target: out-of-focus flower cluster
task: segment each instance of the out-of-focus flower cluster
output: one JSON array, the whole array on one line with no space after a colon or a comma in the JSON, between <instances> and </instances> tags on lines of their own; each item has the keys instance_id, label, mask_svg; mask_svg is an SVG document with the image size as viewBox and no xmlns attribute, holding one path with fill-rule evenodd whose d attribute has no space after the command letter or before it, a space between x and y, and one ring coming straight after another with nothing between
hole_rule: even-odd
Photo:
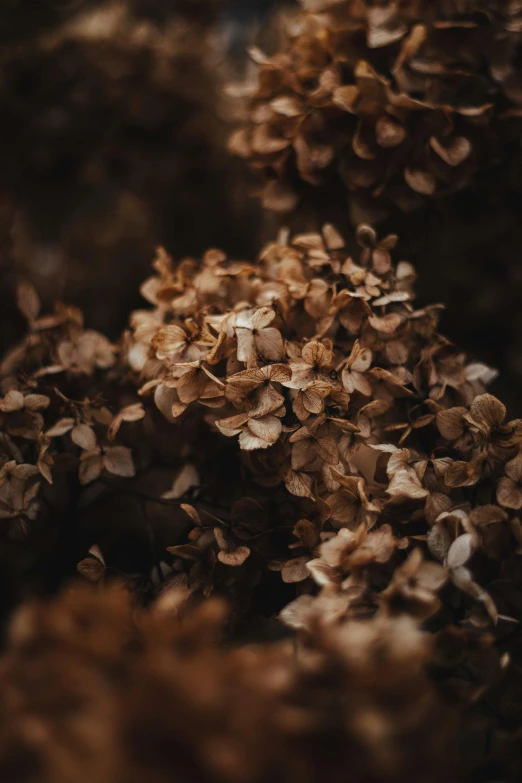
<instances>
[{"instance_id":1,"label":"out-of-focus flower cluster","mask_svg":"<svg viewBox=\"0 0 522 783\"><path fill-rule=\"evenodd\" d=\"M412 0L387 2L355 0L301 0L302 11L289 27L287 46L271 57L256 49L252 53L259 67L259 79L253 89L249 122L233 136L230 147L264 176L263 204L268 209L286 213L310 199L322 203L312 189L321 184L329 194L348 195L354 221L378 219L393 206L409 212L427 200L468 186L477 171L486 169L501 155L508 159L518 150L521 104L519 50L522 25L519 3L510 0L457 2Z\"/></svg>"},{"instance_id":2,"label":"out-of-focus flower cluster","mask_svg":"<svg viewBox=\"0 0 522 783\"><path fill-rule=\"evenodd\" d=\"M293 640L261 645L249 644L231 648L222 642L224 606L211 600L189 614L175 593L168 593L148 612L136 612L122 590L93 594L80 589L48 605L27 605L14 619L0 672L0 772L5 780L45 783L96 781L100 783L158 781L249 783L292 780L298 783L325 779L336 781L399 781L407 778L434 783L451 770L454 721L425 671L432 652L430 640L407 618L394 622L383 618L370 623L354 623L317 635L313 642L295 647Z\"/></svg>"},{"instance_id":3,"label":"out-of-focus flower cluster","mask_svg":"<svg viewBox=\"0 0 522 783\"><path fill-rule=\"evenodd\" d=\"M208 244L230 240L238 251L255 232L256 218L244 198L240 162L232 163L225 151L233 107L220 88L227 72L226 55L215 18L222 4L207 0L155 4L165 11L158 19L154 3L125 1L65 2L60 13L61 2L6 3L22 22L34 20L21 41L4 43L0 55L0 107L3 117L3 137L0 152L2 211L9 211L14 225L11 256L16 269L32 279L47 304L62 296L88 311L92 325L116 335L121 330L157 242L166 243L178 252L203 251ZM113 308L105 308L97 294L102 276L105 294L113 299ZM0 24L14 25L8 9L0 8ZM45 21L55 10L55 22L48 28ZM193 217L197 212L206 216L199 226Z\"/></svg>"}]
</instances>

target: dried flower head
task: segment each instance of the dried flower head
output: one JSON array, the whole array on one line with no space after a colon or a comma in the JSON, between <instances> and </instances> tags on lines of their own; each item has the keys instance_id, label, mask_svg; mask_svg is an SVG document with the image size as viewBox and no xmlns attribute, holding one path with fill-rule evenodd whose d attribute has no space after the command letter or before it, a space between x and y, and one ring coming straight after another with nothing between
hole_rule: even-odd
<instances>
[{"instance_id":1,"label":"dried flower head","mask_svg":"<svg viewBox=\"0 0 522 783\"><path fill-rule=\"evenodd\" d=\"M518 2L421 2L414 0L385 2L353 0L301 0L302 10L289 26L286 47L271 57L256 49L251 52L259 70L258 82L252 89L249 122L232 137L230 147L264 177L263 204L268 209L288 213L301 201L316 200L312 190L318 186L331 202L333 194L348 193L353 219L377 219L394 204L409 212L426 200L466 187L477 171L489 167L499 154L510 156L510 139L518 138L521 100L520 69L517 54L521 35L520 6Z\"/></svg>"}]
</instances>

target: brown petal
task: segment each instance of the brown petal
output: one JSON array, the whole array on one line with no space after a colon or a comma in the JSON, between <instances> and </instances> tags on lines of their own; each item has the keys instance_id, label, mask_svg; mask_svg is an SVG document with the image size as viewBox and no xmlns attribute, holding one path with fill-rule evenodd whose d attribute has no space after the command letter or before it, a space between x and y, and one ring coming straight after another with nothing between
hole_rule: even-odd
<instances>
[{"instance_id":1,"label":"brown petal","mask_svg":"<svg viewBox=\"0 0 522 783\"><path fill-rule=\"evenodd\" d=\"M334 437L330 435L320 438L317 443L317 453L320 458L330 465L338 465L339 459L337 444Z\"/></svg>"},{"instance_id":2,"label":"brown petal","mask_svg":"<svg viewBox=\"0 0 522 783\"><path fill-rule=\"evenodd\" d=\"M58 420L55 425L48 430L46 434L50 437L59 437L70 431L75 425L75 420L72 418L65 418Z\"/></svg>"},{"instance_id":3,"label":"brown petal","mask_svg":"<svg viewBox=\"0 0 522 783\"><path fill-rule=\"evenodd\" d=\"M154 349L158 352L165 354L175 353L181 351L186 344L187 336L184 330L178 326L171 324L159 330L153 338L151 342Z\"/></svg>"},{"instance_id":4,"label":"brown petal","mask_svg":"<svg viewBox=\"0 0 522 783\"><path fill-rule=\"evenodd\" d=\"M236 327L237 345L237 357L240 362L248 363L251 359L255 359L256 353L255 339L252 331L246 328Z\"/></svg>"},{"instance_id":5,"label":"brown petal","mask_svg":"<svg viewBox=\"0 0 522 783\"><path fill-rule=\"evenodd\" d=\"M173 406L178 400L176 389L166 387L162 382L156 388L154 394L154 401L158 409L168 421L172 423L174 419L173 414Z\"/></svg>"},{"instance_id":6,"label":"brown petal","mask_svg":"<svg viewBox=\"0 0 522 783\"><path fill-rule=\"evenodd\" d=\"M490 427L499 427L503 424L506 414L506 408L497 398L490 394L484 394L476 397L471 404L470 411L471 416L479 423L483 423Z\"/></svg>"},{"instance_id":7,"label":"brown petal","mask_svg":"<svg viewBox=\"0 0 522 783\"><path fill-rule=\"evenodd\" d=\"M288 365L280 364L273 364L266 368L268 375L268 377L271 382L284 384L290 380L292 376L292 371Z\"/></svg>"},{"instance_id":8,"label":"brown petal","mask_svg":"<svg viewBox=\"0 0 522 783\"><path fill-rule=\"evenodd\" d=\"M505 466L505 473L514 481L518 483L522 483L522 452L520 452L515 458L507 462Z\"/></svg>"},{"instance_id":9,"label":"brown petal","mask_svg":"<svg viewBox=\"0 0 522 783\"><path fill-rule=\"evenodd\" d=\"M450 166L455 167L461 164L468 158L472 149L470 141L464 137L458 136L451 139L449 144L443 144L436 137L431 137L430 141L430 145L434 151L438 154L441 159Z\"/></svg>"},{"instance_id":10,"label":"brown petal","mask_svg":"<svg viewBox=\"0 0 522 783\"><path fill-rule=\"evenodd\" d=\"M10 472L11 476L20 480L25 481L39 474L39 470L37 466L27 463L14 466Z\"/></svg>"},{"instance_id":11,"label":"brown petal","mask_svg":"<svg viewBox=\"0 0 522 783\"><path fill-rule=\"evenodd\" d=\"M162 493L161 497L165 499L178 499L187 493L189 489L200 486L200 477L198 472L194 465L187 463L183 467L178 473L173 483L171 490Z\"/></svg>"},{"instance_id":12,"label":"brown petal","mask_svg":"<svg viewBox=\"0 0 522 783\"><path fill-rule=\"evenodd\" d=\"M296 362L291 364L292 374L291 381L285 383L284 385L292 389L303 389L315 380L315 373L312 368L312 366L307 362Z\"/></svg>"},{"instance_id":13,"label":"brown petal","mask_svg":"<svg viewBox=\"0 0 522 783\"><path fill-rule=\"evenodd\" d=\"M469 533L465 533L457 538L452 544L449 550L447 558L447 564L449 568L457 568L466 564L471 557L475 549L473 536Z\"/></svg>"},{"instance_id":14,"label":"brown petal","mask_svg":"<svg viewBox=\"0 0 522 783\"><path fill-rule=\"evenodd\" d=\"M304 389L299 396L301 399L302 404L306 412L312 414L318 414L322 412L324 405L324 397L310 390ZM294 410L297 403L297 398L294 402Z\"/></svg>"},{"instance_id":15,"label":"brown petal","mask_svg":"<svg viewBox=\"0 0 522 783\"><path fill-rule=\"evenodd\" d=\"M187 408L187 404L180 402L174 402L171 409L172 418L173 420L177 418L182 415Z\"/></svg>"},{"instance_id":16,"label":"brown petal","mask_svg":"<svg viewBox=\"0 0 522 783\"><path fill-rule=\"evenodd\" d=\"M452 488L456 487L471 486L477 483L480 476L479 466L472 462L456 461L451 465L449 466L445 474L444 479L447 486Z\"/></svg>"},{"instance_id":17,"label":"brown petal","mask_svg":"<svg viewBox=\"0 0 522 783\"><path fill-rule=\"evenodd\" d=\"M349 491L342 488L325 499L331 511L332 519L339 524L344 525L352 529L360 506L358 499L353 496Z\"/></svg>"},{"instance_id":18,"label":"brown petal","mask_svg":"<svg viewBox=\"0 0 522 783\"><path fill-rule=\"evenodd\" d=\"M386 334L390 334L396 331L402 322L402 317L398 314L394 313L390 313L381 317L375 315L368 318L368 322L375 330Z\"/></svg>"},{"instance_id":19,"label":"brown petal","mask_svg":"<svg viewBox=\"0 0 522 783\"><path fill-rule=\"evenodd\" d=\"M467 409L463 407L454 407L437 413L436 420L439 431L444 438L448 440L455 440L461 436L464 432L463 417L467 412Z\"/></svg>"},{"instance_id":20,"label":"brown petal","mask_svg":"<svg viewBox=\"0 0 522 783\"><path fill-rule=\"evenodd\" d=\"M309 519L301 519L296 524L293 531L294 534L306 549L310 551L319 543L319 533L315 525Z\"/></svg>"},{"instance_id":21,"label":"brown petal","mask_svg":"<svg viewBox=\"0 0 522 783\"><path fill-rule=\"evenodd\" d=\"M177 383L176 388L180 401L186 405L199 399L203 392L207 383L207 377L202 371L194 370L190 370L181 377Z\"/></svg>"},{"instance_id":22,"label":"brown petal","mask_svg":"<svg viewBox=\"0 0 522 783\"><path fill-rule=\"evenodd\" d=\"M303 581L311 575L306 565L308 558L304 556L288 560L283 566L281 573L283 582L288 583L298 583Z\"/></svg>"},{"instance_id":23,"label":"brown petal","mask_svg":"<svg viewBox=\"0 0 522 783\"><path fill-rule=\"evenodd\" d=\"M271 108L277 113L287 117L294 117L299 116L304 113L303 104L294 96L282 95L273 99L270 104Z\"/></svg>"},{"instance_id":24,"label":"brown petal","mask_svg":"<svg viewBox=\"0 0 522 783\"><path fill-rule=\"evenodd\" d=\"M145 411L142 403L136 403L131 405L127 406L120 411L120 415L123 421L128 422L134 422L143 419L145 416Z\"/></svg>"},{"instance_id":25,"label":"brown petal","mask_svg":"<svg viewBox=\"0 0 522 783\"><path fill-rule=\"evenodd\" d=\"M331 352L321 343L317 341L311 341L304 346L302 350L302 356L304 361L312 367L316 366L319 367L329 367L332 360Z\"/></svg>"},{"instance_id":26,"label":"brown petal","mask_svg":"<svg viewBox=\"0 0 522 783\"><path fill-rule=\"evenodd\" d=\"M278 329L271 327L262 329L255 337L255 343L257 350L262 357L274 361L278 361L284 358L285 353L283 340L281 334Z\"/></svg>"},{"instance_id":27,"label":"brown petal","mask_svg":"<svg viewBox=\"0 0 522 783\"><path fill-rule=\"evenodd\" d=\"M105 571L105 567L98 557L90 556L82 560L77 566L77 571L85 578L89 581L95 583L99 582L103 578Z\"/></svg>"},{"instance_id":28,"label":"brown petal","mask_svg":"<svg viewBox=\"0 0 522 783\"><path fill-rule=\"evenodd\" d=\"M346 243L344 239L341 234L337 231L335 227L330 224L324 224L322 231L326 246L329 250L333 250L342 249Z\"/></svg>"},{"instance_id":29,"label":"brown petal","mask_svg":"<svg viewBox=\"0 0 522 783\"><path fill-rule=\"evenodd\" d=\"M370 368L372 360L372 351L367 348L363 348L357 339L353 346L348 360L347 365L352 371L359 373L364 373Z\"/></svg>"},{"instance_id":30,"label":"brown petal","mask_svg":"<svg viewBox=\"0 0 522 783\"><path fill-rule=\"evenodd\" d=\"M334 105L350 113L355 113L355 106L359 96L359 88L355 85L345 85L335 89L332 97Z\"/></svg>"},{"instance_id":31,"label":"brown petal","mask_svg":"<svg viewBox=\"0 0 522 783\"><path fill-rule=\"evenodd\" d=\"M267 328L274 319L276 314L272 308L268 307L263 307L257 309L253 314L251 318L251 328L259 331Z\"/></svg>"},{"instance_id":32,"label":"brown petal","mask_svg":"<svg viewBox=\"0 0 522 783\"><path fill-rule=\"evenodd\" d=\"M249 428L253 434L269 443L275 443L280 436L282 427L280 419L272 415L267 415L257 419L249 418L248 423Z\"/></svg>"},{"instance_id":33,"label":"brown petal","mask_svg":"<svg viewBox=\"0 0 522 783\"><path fill-rule=\"evenodd\" d=\"M315 600L313 596L306 594L298 596L298 598L286 605L279 615L279 619L286 625L295 629L305 628L308 624L308 619Z\"/></svg>"},{"instance_id":34,"label":"brown petal","mask_svg":"<svg viewBox=\"0 0 522 783\"><path fill-rule=\"evenodd\" d=\"M265 368L261 369L257 368L252 368L235 373L227 378L227 385L233 387L237 387L243 394L247 394L253 390L267 379L267 375L264 371L270 368Z\"/></svg>"},{"instance_id":35,"label":"brown petal","mask_svg":"<svg viewBox=\"0 0 522 783\"><path fill-rule=\"evenodd\" d=\"M18 411L24 409L24 397L23 393L17 390L10 390L0 402L0 410L9 413Z\"/></svg>"},{"instance_id":36,"label":"brown petal","mask_svg":"<svg viewBox=\"0 0 522 783\"><path fill-rule=\"evenodd\" d=\"M507 508L518 510L518 509L522 508L522 490L518 483L517 483L510 478L504 477L499 480L497 491L497 500L499 504Z\"/></svg>"},{"instance_id":37,"label":"brown petal","mask_svg":"<svg viewBox=\"0 0 522 783\"><path fill-rule=\"evenodd\" d=\"M41 305L37 292L32 284L24 281L17 286L17 301L18 307L27 320L31 322L37 318Z\"/></svg>"},{"instance_id":38,"label":"brown petal","mask_svg":"<svg viewBox=\"0 0 522 783\"><path fill-rule=\"evenodd\" d=\"M413 499L420 499L424 498L429 494L428 490L423 487L413 469L398 470L393 476L386 491L391 497L403 497Z\"/></svg>"},{"instance_id":39,"label":"brown petal","mask_svg":"<svg viewBox=\"0 0 522 783\"><path fill-rule=\"evenodd\" d=\"M405 169L404 176L407 183L412 190L423 195L433 195L437 188L437 180L429 171Z\"/></svg>"},{"instance_id":40,"label":"brown petal","mask_svg":"<svg viewBox=\"0 0 522 783\"><path fill-rule=\"evenodd\" d=\"M388 116L384 115L377 121L375 129L377 142L382 148L390 148L400 145L405 138L406 132L402 125Z\"/></svg>"},{"instance_id":41,"label":"brown petal","mask_svg":"<svg viewBox=\"0 0 522 783\"><path fill-rule=\"evenodd\" d=\"M315 461L317 457L317 451L315 442L309 438L295 443L292 448L292 453L291 462L293 470L298 471Z\"/></svg>"},{"instance_id":42,"label":"brown petal","mask_svg":"<svg viewBox=\"0 0 522 783\"><path fill-rule=\"evenodd\" d=\"M240 433L239 440L239 444L242 450L249 451L268 448L274 444L262 438L255 436L250 430L246 429Z\"/></svg>"},{"instance_id":43,"label":"brown petal","mask_svg":"<svg viewBox=\"0 0 522 783\"><path fill-rule=\"evenodd\" d=\"M284 396L270 386L261 386L253 397L249 403L247 400L246 407L247 411L250 417L254 418L258 418L277 411L285 402Z\"/></svg>"},{"instance_id":44,"label":"brown petal","mask_svg":"<svg viewBox=\"0 0 522 783\"><path fill-rule=\"evenodd\" d=\"M287 490L292 494L299 497L308 497L313 499L312 491L312 485L313 481L311 476L305 473L297 472L287 468L284 479Z\"/></svg>"},{"instance_id":45,"label":"brown petal","mask_svg":"<svg viewBox=\"0 0 522 783\"><path fill-rule=\"evenodd\" d=\"M196 546L192 544L182 544L177 546L167 547L167 551L177 557L191 561L196 561L200 560L202 553L200 549Z\"/></svg>"},{"instance_id":46,"label":"brown petal","mask_svg":"<svg viewBox=\"0 0 522 783\"><path fill-rule=\"evenodd\" d=\"M247 414L240 414L216 421L215 424L221 433L228 437L232 437L239 434L242 430L248 419Z\"/></svg>"},{"instance_id":47,"label":"brown petal","mask_svg":"<svg viewBox=\"0 0 522 783\"><path fill-rule=\"evenodd\" d=\"M250 555L250 549L245 546L238 546L235 550L229 551L219 551L217 556L219 561L228 566L237 567L242 565Z\"/></svg>"},{"instance_id":48,"label":"brown petal","mask_svg":"<svg viewBox=\"0 0 522 783\"><path fill-rule=\"evenodd\" d=\"M444 562L446 558L452 542L452 538L450 533L446 526L441 523L437 523L428 531L427 541L428 547L433 556L437 558L440 562Z\"/></svg>"},{"instance_id":49,"label":"brown petal","mask_svg":"<svg viewBox=\"0 0 522 783\"><path fill-rule=\"evenodd\" d=\"M50 398L44 395L38 394L30 394L25 397L24 406L27 410L34 411L42 410L47 408L50 404Z\"/></svg>"},{"instance_id":50,"label":"brown petal","mask_svg":"<svg viewBox=\"0 0 522 783\"><path fill-rule=\"evenodd\" d=\"M338 583L340 582L338 569L334 568L329 565L322 559L315 559L308 562L307 567L314 580L320 587Z\"/></svg>"},{"instance_id":51,"label":"brown petal","mask_svg":"<svg viewBox=\"0 0 522 783\"><path fill-rule=\"evenodd\" d=\"M76 445L86 451L91 451L95 449L97 444L96 436L92 428L85 424L78 424L71 430L71 438Z\"/></svg>"},{"instance_id":52,"label":"brown petal","mask_svg":"<svg viewBox=\"0 0 522 783\"><path fill-rule=\"evenodd\" d=\"M424 562L419 569L418 580L419 586L427 590L434 591L434 592L440 589L444 584L447 581L448 575L445 568L436 563L430 562Z\"/></svg>"},{"instance_id":53,"label":"brown petal","mask_svg":"<svg viewBox=\"0 0 522 783\"><path fill-rule=\"evenodd\" d=\"M287 148L290 144L289 140L275 134L274 129L267 125L263 124L256 127L252 135L251 140L252 149L257 153L264 155L279 152Z\"/></svg>"},{"instance_id":54,"label":"brown petal","mask_svg":"<svg viewBox=\"0 0 522 783\"><path fill-rule=\"evenodd\" d=\"M131 449L121 446L107 448L103 457L103 462L105 469L112 474L124 477L133 477L135 474L135 469L132 457Z\"/></svg>"},{"instance_id":55,"label":"brown petal","mask_svg":"<svg viewBox=\"0 0 522 783\"><path fill-rule=\"evenodd\" d=\"M98 453L84 453L80 459L79 470L79 476L80 484L85 485L95 480L100 476L103 466L102 456Z\"/></svg>"}]
</instances>

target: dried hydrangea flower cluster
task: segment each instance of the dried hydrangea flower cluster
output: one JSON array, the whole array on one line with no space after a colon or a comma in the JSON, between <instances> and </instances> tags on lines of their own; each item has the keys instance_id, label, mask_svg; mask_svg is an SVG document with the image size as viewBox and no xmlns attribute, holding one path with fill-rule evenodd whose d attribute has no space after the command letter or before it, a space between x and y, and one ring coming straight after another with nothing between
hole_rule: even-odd
<instances>
[{"instance_id":1,"label":"dried hydrangea flower cluster","mask_svg":"<svg viewBox=\"0 0 522 783\"><path fill-rule=\"evenodd\" d=\"M251 574L251 584L260 580L259 569L280 571L284 583L297 584L302 596L282 613L295 626L306 625L320 605L323 616L354 615L406 612L425 620L441 609L440 588L451 597L441 616L451 623L456 616L476 625L497 625L499 611L490 592L505 589L504 572L520 539L520 524L514 512L522 506L518 467L522 428L520 420L504 423L505 407L484 389L494 374L481 364L466 365L464 357L437 332L437 307L414 309L412 287L415 272L408 262L391 263L394 235L381 239L366 225L355 233L360 255L354 258L333 226L325 226L322 234L284 235L263 249L255 265L230 261L218 250L209 251L199 266L189 259L175 267L163 251L155 260L156 275L145 282L142 292L155 308L134 312L125 342L127 361L143 381L140 392L145 402L149 396L168 421L174 422L201 409L207 426L237 444L242 463L227 494L228 514L201 515L192 504L183 506L194 525L187 538L172 545L174 584L206 592ZM500 596L502 622L510 622L511 612ZM313 580L323 589L318 599L310 598Z\"/></svg>"},{"instance_id":2,"label":"dried hydrangea flower cluster","mask_svg":"<svg viewBox=\"0 0 522 783\"><path fill-rule=\"evenodd\" d=\"M249 121L231 140L231 150L246 158L264 177L263 205L268 209L286 213L295 208L300 199L313 199L313 187L325 183L329 193L349 191L351 209L356 221L374 219L393 204L409 212L428 198L444 195L469 185L475 173L490 166L498 155L511 157L509 139L519 139L522 95L518 54L522 28L520 3L512 0L455 2L410 0L388 2L355 0L301 0L303 10L289 28L286 48L271 57L257 50L252 53L259 67L259 79L253 90Z\"/></svg>"},{"instance_id":3,"label":"dried hydrangea flower cluster","mask_svg":"<svg viewBox=\"0 0 522 783\"><path fill-rule=\"evenodd\" d=\"M29 326L28 336L5 357L1 365L0 512L5 522L1 560L8 562L24 540L23 579L29 592L34 569L42 577L37 544L43 539L52 567L64 552L64 538L77 536L62 577L73 562L83 577L96 584L122 575L139 601L154 592L198 602L214 592L232 600L231 629L258 628L259 615L276 615L303 638L304 670L330 682L326 704L335 704L339 659L368 642L370 659L395 638L412 640L388 687L386 676L358 668L346 678L346 692L355 698L361 676L361 697L352 718L342 714L343 731L363 743L361 771L385 763L391 781L417 760L414 751L386 727L387 715L360 725L363 703L374 687L388 695L409 682L410 654L431 670L440 698L455 705L453 716L474 715L459 735L462 744L487 735L486 762L462 759L463 765L515 762L502 737L517 701L512 692L518 675L522 482L522 421L507 421L503 404L485 390L494 373L482 364L470 364L437 330L438 306L414 308L414 269L407 261L392 262L396 236L380 237L365 224L347 241L328 224L320 234L281 235L253 263L229 260L222 251L209 250L200 263L189 258L176 265L162 249L141 292L152 306L134 312L119 346L85 327L77 309L58 306L50 316L41 315L38 297L29 285L19 286L18 302ZM114 493L128 494L155 549L153 567L121 573L110 538L89 541L80 519L88 506L106 530L123 525L124 549L137 536L133 520L114 507ZM284 664L265 647L253 668L266 667L268 682ZM324 739L325 714L316 715L307 696L305 715ZM237 742L266 743L274 728L268 727ZM98 694L90 705L80 705L80 717L106 708ZM26 719L4 742L19 747ZM310 682L306 678L289 697L298 703ZM426 653L416 622L432 632ZM212 685L194 686L194 707ZM263 685L251 698L264 715ZM54 744L40 743L38 753L54 753ZM160 471L172 486L158 491ZM69 656L69 642L60 638L61 656ZM226 720L240 721L229 702ZM411 703L408 695L405 722L411 727ZM280 704L270 701L269 712L280 716ZM419 743L428 741L429 732L423 722ZM290 753L285 734L280 761ZM87 651L79 640L76 649L82 661ZM439 711L426 706L427 722ZM15 668L23 651L13 652ZM411 687L420 693L423 679Z\"/></svg>"},{"instance_id":4,"label":"dried hydrangea flower cluster","mask_svg":"<svg viewBox=\"0 0 522 783\"><path fill-rule=\"evenodd\" d=\"M222 643L224 606L211 600L189 617L175 594L166 594L149 612L137 612L123 592L111 591L99 595L79 590L48 605L28 605L15 617L0 673L0 773L3 779L29 783L86 782L163 783L170 780L224 783L261 783L266 780L303 782L324 779L362 783L371 779L393 783L406 779L435 783L452 770L452 717L424 671L431 654L429 639L408 618L353 624L327 631L296 653L293 639L271 644L230 647Z\"/></svg>"},{"instance_id":5,"label":"dried hydrangea flower cluster","mask_svg":"<svg viewBox=\"0 0 522 783\"><path fill-rule=\"evenodd\" d=\"M63 536L74 535L80 510L80 488L103 476L134 477L135 469L131 448L120 441L122 422L135 422L144 416L144 408L125 389L116 371L117 347L98 332L84 328L82 314L75 308L58 305L51 315L41 315L39 298L30 284L21 284L18 291L18 304L27 320L29 329L27 337L4 357L0 365L0 515L2 522L0 556L3 570L14 583L8 586L12 592L30 593L44 579L60 579L77 561L67 563L67 557L61 548ZM17 597L7 591L1 603Z\"/></svg>"},{"instance_id":6,"label":"dried hydrangea flower cluster","mask_svg":"<svg viewBox=\"0 0 522 783\"><path fill-rule=\"evenodd\" d=\"M221 251L209 250L200 265L189 258L176 266L162 250L155 259L156 274L144 283L141 291L154 307L132 313L131 328L118 348L98 333L84 329L80 313L72 308L58 308L53 316L39 316L39 301L30 286L19 287L19 302L31 328L28 336L2 363L2 513L14 538L38 520L40 484L51 485L55 477L84 486L113 476L134 477L137 468L154 472L150 448L170 464L172 488L156 500L184 509L184 523L171 528L160 571L170 584L204 596L214 590L232 595L243 611L252 611L252 592L274 572L300 596L282 611L290 625L306 627L319 606L324 616L408 613L423 620L437 614L446 624L460 618L477 627L511 622L509 564L522 543L518 511L522 506L521 421L505 422L505 407L484 389L494 374L482 364L467 365L463 355L437 332L437 306L415 310L413 303L414 270L408 262L391 263L395 236L379 239L370 226L361 226L354 237L360 254L350 253L343 238L328 224L321 234L283 235L263 249L256 264L231 261ZM172 426L164 431L174 445L168 454L157 441L155 407ZM82 564L83 573L104 576L104 556L95 555ZM142 420L140 436L118 442L122 423ZM280 582L273 604L281 610L292 596ZM188 439L183 437L182 422L193 422ZM215 460L229 466L225 482ZM210 458L205 454L210 437L215 442ZM441 607L440 589L449 600ZM314 583L322 589L314 599Z\"/></svg>"}]
</instances>

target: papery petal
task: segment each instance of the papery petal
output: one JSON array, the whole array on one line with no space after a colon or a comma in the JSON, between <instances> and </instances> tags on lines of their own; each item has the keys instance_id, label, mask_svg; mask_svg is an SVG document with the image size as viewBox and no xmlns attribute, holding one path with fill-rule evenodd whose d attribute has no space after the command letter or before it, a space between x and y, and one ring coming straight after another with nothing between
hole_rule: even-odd
<instances>
[{"instance_id":1,"label":"papery petal","mask_svg":"<svg viewBox=\"0 0 522 783\"><path fill-rule=\"evenodd\" d=\"M504 477L499 480L497 491L497 500L500 505L508 508L517 510L522 508L522 489L517 482L510 478Z\"/></svg>"},{"instance_id":2,"label":"papery petal","mask_svg":"<svg viewBox=\"0 0 522 783\"><path fill-rule=\"evenodd\" d=\"M97 444L96 436L92 428L86 424L79 423L71 430L71 438L75 444L84 450L91 451L95 449Z\"/></svg>"},{"instance_id":3,"label":"papery petal","mask_svg":"<svg viewBox=\"0 0 522 783\"><path fill-rule=\"evenodd\" d=\"M247 414L240 414L216 421L215 424L221 433L228 437L231 437L239 434L242 430L248 419Z\"/></svg>"},{"instance_id":4,"label":"papery petal","mask_svg":"<svg viewBox=\"0 0 522 783\"><path fill-rule=\"evenodd\" d=\"M135 474L135 469L132 457L132 453L130 449L122 446L107 448L103 456L103 463L106 470L115 475L126 477L133 477Z\"/></svg>"},{"instance_id":5,"label":"papery petal","mask_svg":"<svg viewBox=\"0 0 522 783\"><path fill-rule=\"evenodd\" d=\"M273 443L277 441L282 429L281 420L275 416L267 415L257 419L249 418L248 423L248 428L256 437L261 438L269 443Z\"/></svg>"},{"instance_id":6,"label":"papery petal","mask_svg":"<svg viewBox=\"0 0 522 783\"><path fill-rule=\"evenodd\" d=\"M229 551L219 551L217 556L219 561L228 566L237 567L242 565L250 555L250 549L245 546L238 546L235 550Z\"/></svg>"},{"instance_id":7,"label":"papery petal","mask_svg":"<svg viewBox=\"0 0 522 783\"><path fill-rule=\"evenodd\" d=\"M285 563L281 571L282 581L289 584L298 583L303 581L311 575L307 567L308 557L299 557L290 560Z\"/></svg>"},{"instance_id":8,"label":"papery petal","mask_svg":"<svg viewBox=\"0 0 522 783\"><path fill-rule=\"evenodd\" d=\"M437 426L442 436L448 440L455 440L463 434L464 430L463 416L467 413L467 409L463 407L456 407L438 412L436 418Z\"/></svg>"},{"instance_id":9,"label":"papery petal","mask_svg":"<svg viewBox=\"0 0 522 783\"><path fill-rule=\"evenodd\" d=\"M247 363L248 362L256 357L256 349L254 335L252 331L248 329L236 327L237 345L237 357L239 361Z\"/></svg>"},{"instance_id":10,"label":"papery petal","mask_svg":"<svg viewBox=\"0 0 522 783\"><path fill-rule=\"evenodd\" d=\"M274 444L262 438L255 436L252 432L246 429L239 435L239 444L242 450L250 451L267 448Z\"/></svg>"},{"instance_id":11,"label":"papery petal","mask_svg":"<svg viewBox=\"0 0 522 783\"><path fill-rule=\"evenodd\" d=\"M271 327L262 330L255 335L255 344L257 351L263 358L274 361L281 360L285 355L283 339L279 330Z\"/></svg>"},{"instance_id":12,"label":"papery petal","mask_svg":"<svg viewBox=\"0 0 522 783\"><path fill-rule=\"evenodd\" d=\"M513 459L506 463L505 468L505 472L509 478L518 483L522 483L522 451Z\"/></svg>"},{"instance_id":13,"label":"papery petal","mask_svg":"<svg viewBox=\"0 0 522 783\"><path fill-rule=\"evenodd\" d=\"M480 423L483 423L490 428L495 428L499 427L503 424L506 414L506 408L497 398L490 394L484 394L476 397L473 401L470 408L470 413L473 419Z\"/></svg>"},{"instance_id":14,"label":"papery petal","mask_svg":"<svg viewBox=\"0 0 522 783\"><path fill-rule=\"evenodd\" d=\"M304 346L302 350L302 360L312 367L329 367L332 360L332 354L323 344L317 341L311 341Z\"/></svg>"},{"instance_id":15,"label":"papery petal","mask_svg":"<svg viewBox=\"0 0 522 783\"><path fill-rule=\"evenodd\" d=\"M265 330L274 319L276 314L274 310L268 307L264 307L257 310L253 313L251 320L251 329L259 331Z\"/></svg>"}]
</instances>

